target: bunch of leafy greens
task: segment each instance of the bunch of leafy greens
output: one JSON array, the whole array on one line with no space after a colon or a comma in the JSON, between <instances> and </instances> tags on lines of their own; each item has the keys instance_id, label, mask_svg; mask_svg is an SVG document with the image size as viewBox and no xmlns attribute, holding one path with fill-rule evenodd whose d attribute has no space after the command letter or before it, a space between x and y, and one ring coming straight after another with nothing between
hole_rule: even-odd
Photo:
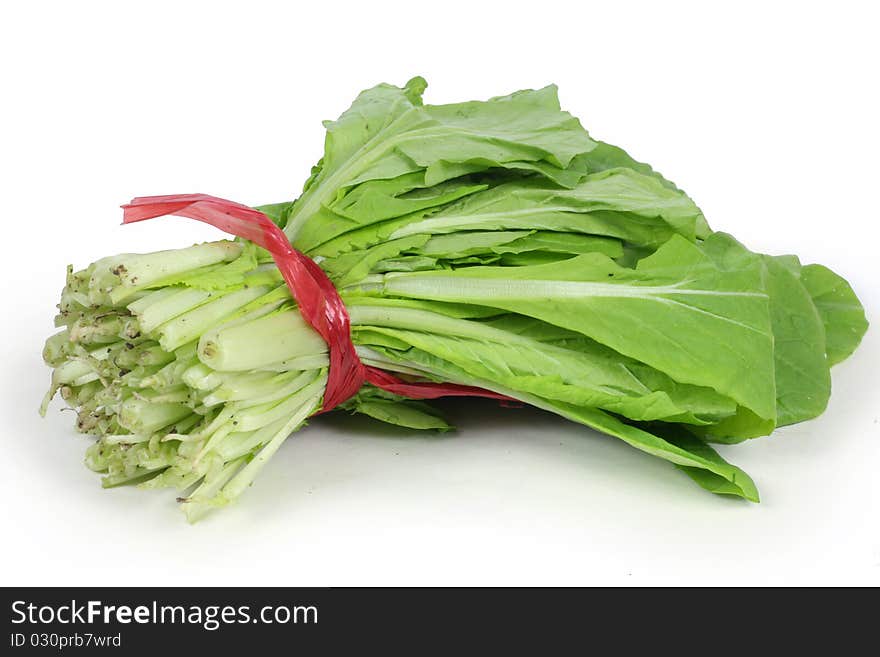
<instances>
[{"instance_id":1,"label":"bunch of leafy greens","mask_svg":"<svg viewBox=\"0 0 880 657\"><path fill-rule=\"evenodd\" d=\"M772 257L751 252L729 235L711 231L697 205L674 185L618 148L592 139L574 117L559 109L555 86L479 102L434 106L421 104L425 81L417 77L402 88L383 84L363 92L338 120L327 123L325 151L297 201L260 208L282 227L293 244L318 262L340 291L352 318L352 337L363 362L416 379L473 385L496 391L603 432L674 464L709 491L759 500L749 475L720 458L710 443L735 443L821 414L830 396L830 366L851 355L868 327L861 306L847 282L821 265L802 265L795 256ZM290 434L321 406L328 365L326 345L302 319L268 253L242 241L220 241L178 250L105 258L68 277L56 323L64 329L47 341L43 357L55 372L42 411L57 391L78 413L78 430L97 436L87 455L88 466L104 474L104 485L174 486L191 521L237 497ZM366 386L344 408L410 428L444 430L449 426L431 407Z\"/></svg>"}]
</instances>

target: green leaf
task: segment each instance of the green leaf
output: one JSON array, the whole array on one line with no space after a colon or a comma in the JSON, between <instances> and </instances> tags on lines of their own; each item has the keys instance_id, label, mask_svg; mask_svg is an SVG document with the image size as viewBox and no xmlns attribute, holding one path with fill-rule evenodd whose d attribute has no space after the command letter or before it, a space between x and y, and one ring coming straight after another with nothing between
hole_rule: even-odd
<instances>
[{"instance_id":1,"label":"green leaf","mask_svg":"<svg viewBox=\"0 0 880 657\"><path fill-rule=\"evenodd\" d=\"M775 390L773 372L773 344L762 260L728 237L718 233L706 241L712 258L698 246L676 236L633 269L622 268L605 256L595 254L580 256L550 265L527 267L475 267L456 271L420 272L384 275L381 290L384 295L485 305L523 314L582 334L624 355L647 364L680 382L712 388L769 422L775 418Z\"/></svg>"},{"instance_id":2,"label":"green leaf","mask_svg":"<svg viewBox=\"0 0 880 657\"><path fill-rule=\"evenodd\" d=\"M501 386L470 376L452 364L435 359L424 365L435 377L487 388L556 414L622 440L635 448L679 466L700 485L714 492L739 496L754 502L759 502L758 491L750 477L741 469L726 462L708 446L684 434L678 435L675 443L648 430L627 424L610 414L595 408L585 407L547 399ZM409 362L410 354L405 357L397 356L392 352L385 355L390 366L399 359L405 363ZM703 470L706 474L695 474L696 470Z\"/></svg>"},{"instance_id":3,"label":"green leaf","mask_svg":"<svg viewBox=\"0 0 880 657\"><path fill-rule=\"evenodd\" d=\"M573 189L554 189L539 181L508 183L468 197L438 212L399 226L389 235L393 238L422 233L439 234L467 230L540 230L609 236L637 244L658 246L677 233L693 242L698 232L698 221L702 214L688 197L663 185L653 178L622 167L589 175Z\"/></svg>"},{"instance_id":4,"label":"green leaf","mask_svg":"<svg viewBox=\"0 0 880 657\"><path fill-rule=\"evenodd\" d=\"M663 434L665 439L671 443L695 456L702 458L706 462L711 462L724 469L723 474L703 467L680 465L676 466L703 488L715 494L737 496L756 503L760 501L758 490L753 481L744 471L729 464L711 447L683 431L678 432L673 437L670 430Z\"/></svg>"},{"instance_id":5,"label":"green leaf","mask_svg":"<svg viewBox=\"0 0 880 657\"><path fill-rule=\"evenodd\" d=\"M462 181L447 181L431 187L425 186L423 171L386 180L378 180L362 183L344 195L327 204L327 209L334 213L359 225L366 225L447 204L466 196L486 189L489 185L483 183L467 184Z\"/></svg>"},{"instance_id":6,"label":"green leaf","mask_svg":"<svg viewBox=\"0 0 880 657\"><path fill-rule=\"evenodd\" d=\"M574 117L560 110L555 87L524 91L486 101L422 107L419 98L425 81L410 82L403 90L384 84L362 93L337 121L328 123L323 163L289 213L285 231L298 248L308 251L349 229L353 217L371 221L445 203L468 190L442 187L436 192L400 198L414 189L433 187L452 179L491 169L527 170L548 175L551 179L574 184L584 173L575 167L570 174L555 176L553 170L565 171L575 157L596 146ZM368 190L356 191L357 186L369 184ZM344 197L355 194L350 203Z\"/></svg>"},{"instance_id":7,"label":"green leaf","mask_svg":"<svg viewBox=\"0 0 880 657\"><path fill-rule=\"evenodd\" d=\"M826 267L816 264L810 264L801 268L801 280L811 296L824 325L826 341L826 351L829 364L834 365L848 358L858 346L868 327L868 323L863 308L848 282Z\"/></svg>"},{"instance_id":8,"label":"green leaf","mask_svg":"<svg viewBox=\"0 0 880 657\"><path fill-rule=\"evenodd\" d=\"M654 177L670 190L681 191L676 185L664 177L649 165L635 160L621 148L604 142L599 141L593 150L579 158L583 161L589 172L596 172L621 167L631 169L641 174ZM712 232L701 212L696 222L696 233L699 238L706 239Z\"/></svg>"},{"instance_id":9,"label":"green leaf","mask_svg":"<svg viewBox=\"0 0 880 657\"><path fill-rule=\"evenodd\" d=\"M764 259L768 272L767 290L770 296L770 310L774 341L774 353L777 407L777 425L782 426L816 417L824 411L831 393L830 368L825 356L825 328L811 297L799 278L785 262L766 255Z\"/></svg>"},{"instance_id":10,"label":"green leaf","mask_svg":"<svg viewBox=\"0 0 880 657\"><path fill-rule=\"evenodd\" d=\"M353 410L386 423L418 430L434 430L443 432L452 430L451 426L431 407L425 403L408 400L396 400L373 398L357 400L353 405Z\"/></svg>"},{"instance_id":11,"label":"green leaf","mask_svg":"<svg viewBox=\"0 0 880 657\"><path fill-rule=\"evenodd\" d=\"M759 502L759 493L751 477L741 469L725 461L710 447L695 439L690 439L684 432L673 442L637 427L626 424L606 413L589 409L555 407L565 416L608 434L617 437L640 450L674 463L703 488L715 493L734 495L753 502Z\"/></svg>"},{"instance_id":12,"label":"green leaf","mask_svg":"<svg viewBox=\"0 0 880 657\"><path fill-rule=\"evenodd\" d=\"M355 342L375 348L396 349L406 354L407 359L434 371L440 363L449 363L468 375L503 387L573 404L598 407L635 419L644 421L661 419L696 424L706 424L731 415L737 410L734 403L711 390L682 384L591 341L581 340L575 349L539 341L526 334L503 329L504 323L498 320L489 324L440 316L430 312L396 307L366 306L350 306ZM392 337L397 343L390 343L376 336Z\"/></svg>"},{"instance_id":13,"label":"green leaf","mask_svg":"<svg viewBox=\"0 0 880 657\"><path fill-rule=\"evenodd\" d=\"M378 262L392 258L409 249L414 249L425 244L430 238L426 235L416 235L382 243L368 249L350 252L340 255L335 258L325 260L321 263L322 267L340 288L355 283L366 277Z\"/></svg>"},{"instance_id":14,"label":"green leaf","mask_svg":"<svg viewBox=\"0 0 880 657\"><path fill-rule=\"evenodd\" d=\"M619 240L600 236L565 233L550 231L536 231L515 241L492 247L493 252L505 254L523 254L529 252L539 252L551 254L582 255L592 253L601 253L613 259L620 258L623 254L623 248Z\"/></svg>"}]
</instances>

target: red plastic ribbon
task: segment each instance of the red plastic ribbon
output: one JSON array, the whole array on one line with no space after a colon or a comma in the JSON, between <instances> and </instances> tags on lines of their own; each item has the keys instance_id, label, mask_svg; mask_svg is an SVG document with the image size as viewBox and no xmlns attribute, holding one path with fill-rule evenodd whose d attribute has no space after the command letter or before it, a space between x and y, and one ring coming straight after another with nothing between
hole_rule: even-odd
<instances>
[{"instance_id":1,"label":"red plastic ribbon","mask_svg":"<svg viewBox=\"0 0 880 657\"><path fill-rule=\"evenodd\" d=\"M264 214L248 206L204 194L185 194L136 198L123 207L123 225L166 215L177 215L205 222L230 234L247 239L267 250L272 256L303 316L327 343L330 363L322 411L329 411L355 395L365 381L392 393L413 399L432 399L447 396L470 396L509 400L506 396L476 387L442 383L406 382L386 371L361 364L350 335L350 319L340 295L325 273L313 260L290 245L284 233Z\"/></svg>"}]
</instances>

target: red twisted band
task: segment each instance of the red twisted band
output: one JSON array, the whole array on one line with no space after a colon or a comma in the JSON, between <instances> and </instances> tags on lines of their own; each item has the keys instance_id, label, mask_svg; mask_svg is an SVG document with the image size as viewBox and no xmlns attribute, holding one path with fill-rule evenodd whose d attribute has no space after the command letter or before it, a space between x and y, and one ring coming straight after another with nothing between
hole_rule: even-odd
<instances>
[{"instance_id":1,"label":"red twisted band","mask_svg":"<svg viewBox=\"0 0 880 657\"><path fill-rule=\"evenodd\" d=\"M248 206L204 194L185 194L136 198L123 207L123 225L166 215L177 215L205 222L230 234L244 238L267 250L272 256L304 318L321 336L328 346L330 364L322 411L331 410L354 396L365 381L381 389L412 399L430 399L448 396L469 396L508 400L506 396L476 387L444 383L406 382L386 371L365 365L360 361L350 336L350 319L340 295L326 274L313 260L290 245L284 233L264 214Z\"/></svg>"}]
</instances>

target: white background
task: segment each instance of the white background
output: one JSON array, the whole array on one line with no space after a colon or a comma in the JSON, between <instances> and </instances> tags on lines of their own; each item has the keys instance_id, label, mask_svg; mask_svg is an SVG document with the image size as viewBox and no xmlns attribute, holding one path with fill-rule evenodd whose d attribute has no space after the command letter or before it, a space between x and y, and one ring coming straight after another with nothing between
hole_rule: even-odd
<instances>
[{"instance_id":1,"label":"white background","mask_svg":"<svg viewBox=\"0 0 880 657\"><path fill-rule=\"evenodd\" d=\"M0 584L228 585L465 584L880 584L878 340L878 202L880 151L876 25L867 3L715 3L457 2L187 3L5 3L0 11L0 171L2 211L0 354ZM236 506L191 527L176 509L173 491L105 490L81 462L88 440L72 431L72 415L54 407L45 421L35 413L50 374L39 359L68 262L81 266L110 253L177 247L219 236L209 227L171 218L122 228L118 205L135 195L201 191L253 204L292 199L322 149L321 119L336 117L360 90L381 81L401 84L417 73L429 79L429 103L481 98L556 81L563 102L595 136L623 146L690 191L715 228L730 231L756 251L792 253L830 266L852 281L874 323L856 357L834 369L834 398L822 418L722 451L756 478L764 500L759 506L711 496L669 465L590 431L540 413L474 404L450 407L461 431L440 438L413 435L347 417L323 417L288 442Z\"/></svg>"}]
</instances>

